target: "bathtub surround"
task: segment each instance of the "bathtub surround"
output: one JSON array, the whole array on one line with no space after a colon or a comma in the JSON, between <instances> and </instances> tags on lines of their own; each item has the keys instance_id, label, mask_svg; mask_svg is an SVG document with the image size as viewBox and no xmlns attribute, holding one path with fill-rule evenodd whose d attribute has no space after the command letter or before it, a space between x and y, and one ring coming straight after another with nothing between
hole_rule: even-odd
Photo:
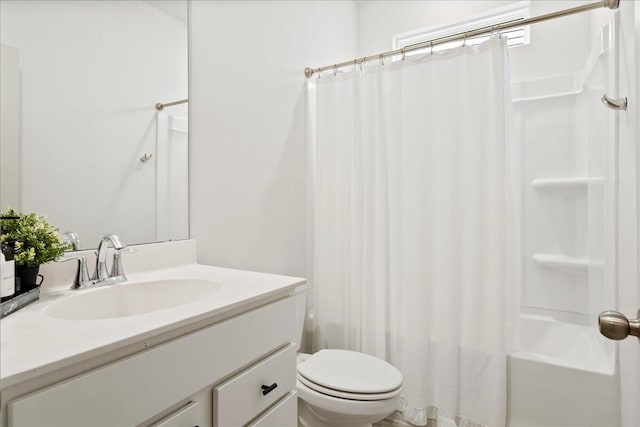
<instances>
[{"instance_id":1,"label":"bathtub surround","mask_svg":"<svg viewBox=\"0 0 640 427\"><path fill-rule=\"evenodd\" d=\"M316 304L314 348L347 348L382 357L401 370L406 378L403 409L407 420L422 426L437 409L439 425L449 425L457 417L487 425L504 425L506 409L506 356L513 341L518 309L517 289L519 266L516 196L517 156L509 140L510 104L508 62L504 41L495 39L476 47L466 47L435 55L409 58L404 62L365 65L362 72L341 73L310 80L309 87L313 216L310 226L313 247L311 280Z\"/></svg>"},{"instance_id":2,"label":"bathtub surround","mask_svg":"<svg viewBox=\"0 0 640 427\"><path fill-rule=\"evenodd\" d=\"M615 306L617 288L621 283L617 278L617 223L618 197L626 199L629 195L616 189L618 179L616 121L623 115L605 107L601 101L602 93L620 93L616 87L617 66L614 59L618 53L613 35L617 26L615 14L609 13L592 23L591 30L584 38L589 50L579 72L519 82L520 94L514 101L514 132L523 152L523 271L519 343L515 352L510 355L509 373L510 381L509 422L519 426L546 425L619 425L621 421L617 406L620 401L616 389L616 345L599 334L597 328L597 313ZM554 84L573 76L574 88Z\"/></svg>"}]
</instances>

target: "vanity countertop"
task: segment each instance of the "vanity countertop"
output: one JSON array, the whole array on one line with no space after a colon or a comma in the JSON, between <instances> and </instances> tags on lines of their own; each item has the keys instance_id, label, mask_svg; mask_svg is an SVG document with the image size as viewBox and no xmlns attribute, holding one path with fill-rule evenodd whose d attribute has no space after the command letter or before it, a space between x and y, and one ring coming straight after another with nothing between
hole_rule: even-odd
<instances>
[{"instance_id":1,"label":"vanity countertop","mask_svg":"<svg viewBox=\"0 0 640 427\"><path fill-rule=\"evenodd\" d=\"M139 282L174 279L192 279L213 281L221 285L217 292L187 304L148 313L128 316L89 320L64 320L52 317L45 312L52 303L86 292L99 292L105 287L85 290L58 290L43 293L40 300L5 318L0 323L0 380L4 388L104 354L139 342L140 350L156 344L153 338L166 333L191 326L197 330L202 322L217 322L263 304L290 295L307 281L301 278L238 270L203 265L192 263L130 274L127 282L108 286L126 286Z\"/></svg>"}]
</instances>

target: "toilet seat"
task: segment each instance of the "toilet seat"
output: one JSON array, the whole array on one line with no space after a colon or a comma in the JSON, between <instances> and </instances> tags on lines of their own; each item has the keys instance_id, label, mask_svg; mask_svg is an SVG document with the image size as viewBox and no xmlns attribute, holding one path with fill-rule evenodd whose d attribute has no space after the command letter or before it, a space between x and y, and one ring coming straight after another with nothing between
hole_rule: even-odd
<instances>
[{"instance_id":1,"label":"toilet seat","mask_svg":"<svg viewBox=\"0 0 640 427\"><path fill-rule=\"evenodd\" d=\"M299 381L307 387L320 393L338 398L366 401L382 400L392 398L398 395L402 389L402 374L394 367L381 359L362 353L345 350L336 350L332 349L319 351L297 366Z\"/></svg>"},{"instance_id":2,"label":"toilet seat","mask_svg":"<svg viewBox=\"0 0 640 427\"><path fill-rule=\"evenodd\" d=\"M377 422L395 410L398 404L400 397L399 395L390 399L365 401L359 400L345 399L328 395L314 390L308 387L301 382L298 377L297 385L296 389L301 400L314 408L314 411L322 410L345 415L348 417L358 416L359 417L371 417L373 414ZM374 415L378 413L379 417Z\"/></svg>"},{"instance_id":3,"label":"toilet seat","mask_svg":"<svg viewBox=\"0 0 640 427\"><path fill-rule=\"evenodd\" d=\"M402 387L399 388L390 392L380 393L349 393L321 386L312 382L300 374L298 374L297 379L303 385L312 390L326 395L331 397L350 400L363 401L373 401L390 399L399 395L402 390Z\"/></svg>"}]
</instances>

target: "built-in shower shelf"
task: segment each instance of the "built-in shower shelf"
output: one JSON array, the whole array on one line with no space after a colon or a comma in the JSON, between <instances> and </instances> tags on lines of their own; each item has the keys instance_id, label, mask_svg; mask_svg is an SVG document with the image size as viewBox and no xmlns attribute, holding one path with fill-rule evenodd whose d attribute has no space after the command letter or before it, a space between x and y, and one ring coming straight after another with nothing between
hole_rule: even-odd
<instances>
[{"instance_id":1,"label":"built-in shower shelf","mask_svg":"<svg viewBox=\"0 0 640 427\"><path fill-rule=\"evenodd\" d=\"M586 190L589 184L603 184L603 177L567 177L565 178L544 178L534 179L532 182L532 186L537 189L553 191L564 191L562 192L571 191L569 192Z\"/></svg>"},{"instance_id":2,"label":"built-in shower shelf","mask_svg":"<svg viewBox=\"0 0 640 427\"><path fill-rule=\"evenodd\" d=\"M545 267L558 269L566 271L579 272L583 271L586 272L590 266L602 266L604 262L597 260L590 260L586 258L579 258L556 254L533 254L533 261L537 264Z\"/></svg>"}]
</instances>

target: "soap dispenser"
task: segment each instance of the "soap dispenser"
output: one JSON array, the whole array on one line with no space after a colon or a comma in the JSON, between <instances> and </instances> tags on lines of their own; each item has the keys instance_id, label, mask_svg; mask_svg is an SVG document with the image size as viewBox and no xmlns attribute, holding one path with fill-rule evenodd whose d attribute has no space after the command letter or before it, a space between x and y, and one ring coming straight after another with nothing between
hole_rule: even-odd
<instances>
[{"instance_id":1,"label":"soap dispenser","mask_svg":"<svg viewBox=\"0 0 640 427\"><path fill-rule=\"evenodd\" d=\"M12 298L15 294L15 262L13 258L13 252L10 246L3 244L1 244L0 248L2 252L0 256L0 302L3 302Z\"/></svg>"}]
</instances>

